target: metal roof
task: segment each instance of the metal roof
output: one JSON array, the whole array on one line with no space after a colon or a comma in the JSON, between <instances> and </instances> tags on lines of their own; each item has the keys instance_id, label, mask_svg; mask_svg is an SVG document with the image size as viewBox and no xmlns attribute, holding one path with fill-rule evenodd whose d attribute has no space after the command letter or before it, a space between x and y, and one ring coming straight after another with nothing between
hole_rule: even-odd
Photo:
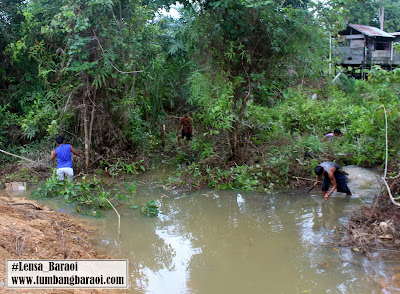
<instances>
[{"instance_id":1,"label":"metal roof","mask_svg":"<svg viewBox=\"0 0 400 294\"><path fill-rule=\"evenodd\" d=\"M394 38L394 36L379 29L375 27L363 25L355 24L348 24L350 27L360 32L365 35L369 36L370 37L383 37Z\"/></svg>"},{"instance_id":2,"label":"metal roof","mask_svg":"<svg viewBox=\"0 0 400 294\"><path fill-rule=\"evenodd\" d=\"M390 32L392 33L388 33L391 34L393 36L400 36L400 32Z\"/></svg>"}]
</instances>

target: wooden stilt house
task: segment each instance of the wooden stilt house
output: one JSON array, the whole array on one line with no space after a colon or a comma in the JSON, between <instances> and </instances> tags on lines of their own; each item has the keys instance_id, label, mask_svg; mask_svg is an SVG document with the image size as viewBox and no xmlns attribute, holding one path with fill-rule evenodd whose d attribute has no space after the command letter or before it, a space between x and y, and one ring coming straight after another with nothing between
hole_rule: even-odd
<instances>
[{"instance_id":1,"label":"wooden stilt house","mask_svg":"<svg viewBox=\"0 0 400 294\"><path fill-rule=\"evenodd\" d=\"M348 68L355 76L360 75L363 77L363 71L370 68L374 65L379 65L384 68L391 69L400 65L400 54L393 47L395 41L400 39L400 33L388 33L374 27L356 24L348 24L346 30L340 32L337 38L337 42L334 52L335 60L335 64Z\"/></svg>"}]
</instances>

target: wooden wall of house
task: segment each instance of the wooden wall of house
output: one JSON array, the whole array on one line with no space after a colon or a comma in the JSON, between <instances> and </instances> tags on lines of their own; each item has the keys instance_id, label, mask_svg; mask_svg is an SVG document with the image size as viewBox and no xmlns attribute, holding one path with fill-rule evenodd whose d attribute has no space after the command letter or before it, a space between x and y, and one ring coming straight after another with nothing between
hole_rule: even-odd
<instances>
[{"instance_id":1,"label":"wooden wall of house","mask_svg":"<svg viewBox=\"0 0 400 294\"><path fill-rule=\"evenodd\" d=\"M353 35L342 35L340 39L339 45L335 50L336 63L345 66L357 66L359 67L363 65L368 67L374 65L380 65L384 67L393 67L400 66L400 53L395 50L393 52L393 61L391 57L392 55L391 44L394 39L390 38L377 37L375 38L368 37L364 35L351 32ZM400 40L400 35L398 39Z\"/></svg>"},{"instance_id":2,"label":"wooden wall of house","mask_svg":"<svg viewBox=\"0 0 400 294\"><path fill-rule=\"evenodd\" d=\"M339 60L337 61L339 64L346 65L351 65L351 66L355 65L359 65L363 64L364 58L364 47L358 48L350 48L350 46L346 46L348 47L337 47L335 57Z\"/></svg>"}]
</instances>

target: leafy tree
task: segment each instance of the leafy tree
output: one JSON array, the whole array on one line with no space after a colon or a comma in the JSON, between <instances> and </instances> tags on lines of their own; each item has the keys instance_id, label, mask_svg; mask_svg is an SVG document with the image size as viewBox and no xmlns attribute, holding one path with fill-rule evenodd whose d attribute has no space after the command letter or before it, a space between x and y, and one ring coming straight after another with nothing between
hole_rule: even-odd
<instances>
[{"instance_id":1,"label":"leafy tree","mask_svg":"<svg viewBox=\"0 0 400 294\"><path fill-rule=\"evenodd\" d=\"M149 114L162 112L164 78L167 74L163 69L166 55L156 41L160 30L160 24L154 21L155 12L169 3L163 1L150 3L138 1L85 1L81 0L73 1L66 0L60 1L34 0L15 4L21 13L16 13L20 18L19 35L4 42L8 61L19 70L8 78L13 84L7 86L7 98L14 112L18 112L20 116L20 124L26 138L32 140L67 131L74 134L82 135L86 158L86 169L89 165L90 151L93 147L100 154L115 157L113 153L130 148L130 136ZM1 18L5 22L15 19L3 13ZM106 146L114 146L113 151Z\"/></svg>"},{"instance_id":2,"label":"leafy tree","mask_svg":"<svg viewBox=\"0 0 400 294\"><path fill-rule=\"evenodd\" d=\"M314 12L323 10L322 4L316 4L306 1L273 1L265 2L234 0L236 1L215 0L204 2L185 2L186 7L191 8L194 16L189 37L197 50L193 52L192 57L197 63L200 70L193 73L190 79L192 87L192 102L203 107L202 117L208 122L212 121L214 116L221 123L218 129L227 131L227 143L231 152L231 158L240 163L245 157L241 150L248 140L242 132L247 106L252 103L264 103L263 98L267 96L273 87L278 88L287 86L291 75L306 77L313 77L322 75L326 60L328 35L322 25L324 21L324 12L317 17ZM211 85L204 82L211 79ZM208 84L209 88L203 86ZM323 8L329 10L333 8Z\"/></svg>"},{"instance_id":3,"label":"leafy tree","mask_svg":"<svg viewBox=\"0 0 400 294\"><path fill-rule=\"evenodd\" d=\"M346 16L348 23L353 23L374 26L380 28L380 20L379 16L380 10L384 9L384 31L390 32L399 31L400 29L400 1L396 0L381 0L373 1L361 0L356 1L348 1L344 7L347 11Z\"/></svg>"}]
</instances>

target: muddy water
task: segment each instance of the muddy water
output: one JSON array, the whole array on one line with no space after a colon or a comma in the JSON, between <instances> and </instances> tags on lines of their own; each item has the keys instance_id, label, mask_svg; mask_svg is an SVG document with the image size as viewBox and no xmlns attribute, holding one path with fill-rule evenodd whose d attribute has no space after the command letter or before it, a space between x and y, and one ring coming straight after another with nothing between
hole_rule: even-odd
<instances>
[{"instance_id":1,"label":"muddy water","mask_svg":"<svg viewBox=\"0 0 400 294\"><path fill-rule=\"evenodd\" d=\"M137 194L128 204L117 207L121 215L121 238L118 242L116 215L110 210L103 219L92 220L99 229L97 246L102 252L117 258L129 258L130 288L126 293L382 293L380 285L388 283L395 270L380 262L371 261L347 248L335 247L332 237L335 228L346 223L348 216L364 202L370 203L378 188L376 173L355 167L348 167L349 184L354 196L349 198L342 194L334 194L327 202L323 201L320 191L314 189L309 195L303 190L283 190L272 193L247 193L235 191L219 191L203 190L190 193L165 192L161 187L161 180L168 176L169 169L161 169L146 173L133 179L137 184ZM160 215L155 218L146 218L136 209L127 208L133 204L142 204L151 199L157 200L160 205ZM124 183L119 183L119 189L124 190Z\"/></svg>"},{"instance_id":2,"label":"muddy water","mask_svg":"<svg viewBox=\"0 0 400 294\"><path fill-rule=\"evenodd\" d=\"M158 199L161 214L155 219L144 218L138 211L122 206L118 207L122 220L120 244L117 239L117 223L115 215L110 211L104 219L95 222L99 227L98 246L105 252L119 258L129 258L131 288L128 293L382 293L378 281L383 281L391 274L383 264L366 260L363 256L353 252L348 248L340 248L332 245L332 233L336 227L346 222L347 217L363 202L370 202L377 187L375 173L349 166L347 170L351 179L361 172L368 174L371 178L360 177L349 184L355 195L351 198L335 193L328 202L324 202L318 190L309 195L302 190L284 190L272 193L247 193L235 191L213 191L205 190L189 193L166 193L157 184L164 176L161 170L143 175L136 179L138 185L136 198L131 202L141 204L151 199Z\"/></svg>"}]
</instances>

